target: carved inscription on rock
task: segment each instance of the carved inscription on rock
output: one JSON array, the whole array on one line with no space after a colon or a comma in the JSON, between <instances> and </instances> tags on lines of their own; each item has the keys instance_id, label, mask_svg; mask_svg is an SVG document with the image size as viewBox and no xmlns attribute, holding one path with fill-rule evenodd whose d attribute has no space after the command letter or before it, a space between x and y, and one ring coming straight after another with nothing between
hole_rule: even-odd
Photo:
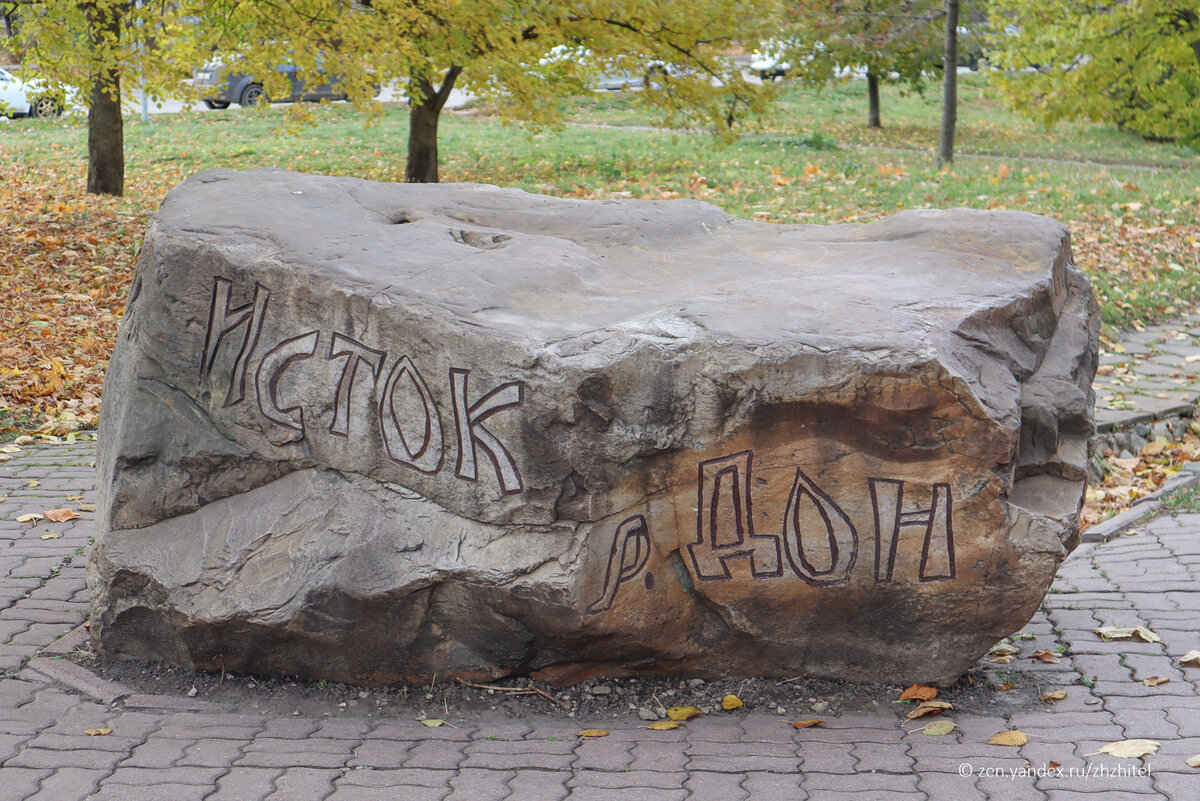
<instances>
[{"instance_id":1,"label":"carved inscription on rock","mask_svg":"<svg viewBox=\"0 0 1200 801\"><path fill-rule=\"evenodd\" d=\"M838 587L850 583L863 544L852 516L801 467L796 467L785 503L781 515L768 517L782 522L775 531L756 530L754 500L753 451L742 451L698 464L695 535L682 533L676 541L668 532L655 532L667 552L678 546L689 561L693 576L702 583L734 580L737 569L755 580L798 579L814 587ZM889 478L866 477L861 493L869 495L874 548L873 581L883 586L898 578L923 583L955 579L952 490L948 483L925 485ZM611 610L620 588L636 579L647 569L653 540L651 526L641 514L620 522L612 537L601 595L586 610L592 614ZM897 556L904 547L901 534L909 530L922 537L918 575L896 576ZM653 578L647 570L645 578L647 588L653 588Z\"/></svg>"},{"instance_id":2,"label":"carved inscription on rock","mask_svg":"<svg viewBox=\"0 0 1200 801\"><path fill-rule=\"evenodd\" d=\"M389 461L429 476L440 473L446 464L447 434L443 414L424 374L409 355L375 348L343 332L312 330L261 344L271 291L257 282L240 305L234 301L234 282L218 276L214 283L198 377L201 390L229 381L221 408L234 408L245 401L248 376L252 376L259 414L269 423L271 440L279 445L302 440L312 433L305 409L332 408L331 421L323 433L339 438L378 436ZM524 404L524 383L516 381L505 382L479 395L471 386L471 369L450 365L445 383L456 453L454 476L466 482L478 482L482 463L489 464L503 494L520 494L525 487L515 455L485 423L502 412L519 409ZM298 363L319 357L336 366L336 386L305 386L301 402L285 405L280 387ZM353 411L367 392L375 410L365 419L356 419ZM227 376L214 376L217 365L233 358Z\"/></svg>"}]
</instances>

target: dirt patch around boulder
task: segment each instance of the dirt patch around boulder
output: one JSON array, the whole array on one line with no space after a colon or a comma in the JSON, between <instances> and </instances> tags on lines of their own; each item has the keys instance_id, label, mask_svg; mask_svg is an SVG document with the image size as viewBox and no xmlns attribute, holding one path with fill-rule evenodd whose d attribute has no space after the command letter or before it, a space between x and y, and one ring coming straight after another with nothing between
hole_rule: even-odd
<instances>
[{"instance_id":1,"label":"dirt patch around boulder","mask_svg":"<svg viewBox=\"0 0 1200 801\"><path fill-rule=\"evenodd\" d=\"M324 681L201 672L156 662L104 660L83 646L70 659L107 680L118 682L137 693L202 700L242 712L271 716L348 717L375 719L441 720L460 726L519 720L533 724L544 720L635 723L666 718L669 707L694 705L707 714L736 716L750 712L778 715L782 721L835 718L845 714L887 714L902 718L914 708L914 702L898 702L903 686L830 680L757 678L712 681L696 678L645 675L591 680L570 687L558 687L526 678L483 682L437 681L425 686L405 685L377 689ZM1050 688L1039 683L1046 677L1007 671L1000 682L993 670L980 666L938 693L938 699L953 704L952 714L1003 716L1047 707L1039 698ZM733 711L722 709L722 699L734 694L744 705ZM930 719L922 719L911 724L917 727Z\"/></svg>"}]
</instances>

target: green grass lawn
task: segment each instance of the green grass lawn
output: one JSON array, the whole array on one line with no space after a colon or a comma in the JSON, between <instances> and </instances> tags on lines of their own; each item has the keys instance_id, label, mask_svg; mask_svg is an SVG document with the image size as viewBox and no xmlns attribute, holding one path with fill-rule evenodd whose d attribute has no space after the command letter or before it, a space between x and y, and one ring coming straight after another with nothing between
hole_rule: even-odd
<instances>
[{"instance_id":1,"label":"green grass lawn","mask_svg":"<svg viewBox=\"0 0 1200 801\"><path fill-rule=\"evenodd\" d=\"M1048 130L1010 114L980 75L963 81L956 160L951 169L939 170L934 159L939 127L938 87L932 85L925 97L884 87L882 129L867 129L864 82L840 81L820 91L785 85L774 117L727 145L708 135L646 130L651 115L637 104L637 93L599 93L563 102L573 124L558 130L531 132L499 123L481 106L466 113L443 115L440 141L443 180L484 182L573 197L697 198L715 204L735 215L785 223L866 222L905 208L960 207L1021 210L1057 217L1073 229L1077 263L1092 276L1108 327L1130 327L1158 320L1200 299L1200 156L1168 143L1150 143L1100 124L1075 123ZM168 187L191 173L216 166L243 169L266 166L395 182L403 176L408 112L391 106L374 118L344 105L305 107L316 125L280 127L287 114L281 108L154 116L148 125L131 118L125 128L129 192L121 207L138 218L150 212ZM82 187L87 130L80 119L0 123L0 151L26 173L45 177L49 183Z\"/></svg>"}]
</instances>

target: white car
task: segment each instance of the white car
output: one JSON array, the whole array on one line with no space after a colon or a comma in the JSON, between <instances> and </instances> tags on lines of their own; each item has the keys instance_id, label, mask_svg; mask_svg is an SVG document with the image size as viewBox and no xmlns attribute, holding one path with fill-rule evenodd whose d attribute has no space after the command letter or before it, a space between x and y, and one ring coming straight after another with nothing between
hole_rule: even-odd
<instances>
[{"instance_id":1,"label":"white car","mask_svg":"<svg viewBox=\"0 0 1200 801\"><path fill-rule=\"evenodd\" d=\"M41 90L38 84L25 82L0 67L0 115L15 117L19 116L42 117L59 116L63 111L63 104L60 98L54 93Z\"/></svg>"}]
</instances>

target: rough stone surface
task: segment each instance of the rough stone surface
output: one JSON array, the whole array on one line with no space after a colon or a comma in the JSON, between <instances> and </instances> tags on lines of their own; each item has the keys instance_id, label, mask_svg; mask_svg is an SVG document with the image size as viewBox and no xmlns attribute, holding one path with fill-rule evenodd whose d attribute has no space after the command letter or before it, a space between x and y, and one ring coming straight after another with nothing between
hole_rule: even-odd
<instances>
[{"instance_id":1,"label":"rough stone surface","mask_svg":"<svg viewBox=\"0 0 1200 801\"><path fill-rule=\"evenodd\" d=\"M203 668L313 676L371 684L450 675L486 677L525 672L558 681L629 670L948 682L1030 618L1078 534L1091 416L1098 316L1087 282L1074 268L1065 227L1021 212L915 211L867 225L785 226L737 220L699 202L569 201L476 185L389 185L276 171L214 171L191 178L169 195L149 230L103 395L96 543L88 564L94 642L106 654L159 658Z\"/></svg>"}]
</instances>

